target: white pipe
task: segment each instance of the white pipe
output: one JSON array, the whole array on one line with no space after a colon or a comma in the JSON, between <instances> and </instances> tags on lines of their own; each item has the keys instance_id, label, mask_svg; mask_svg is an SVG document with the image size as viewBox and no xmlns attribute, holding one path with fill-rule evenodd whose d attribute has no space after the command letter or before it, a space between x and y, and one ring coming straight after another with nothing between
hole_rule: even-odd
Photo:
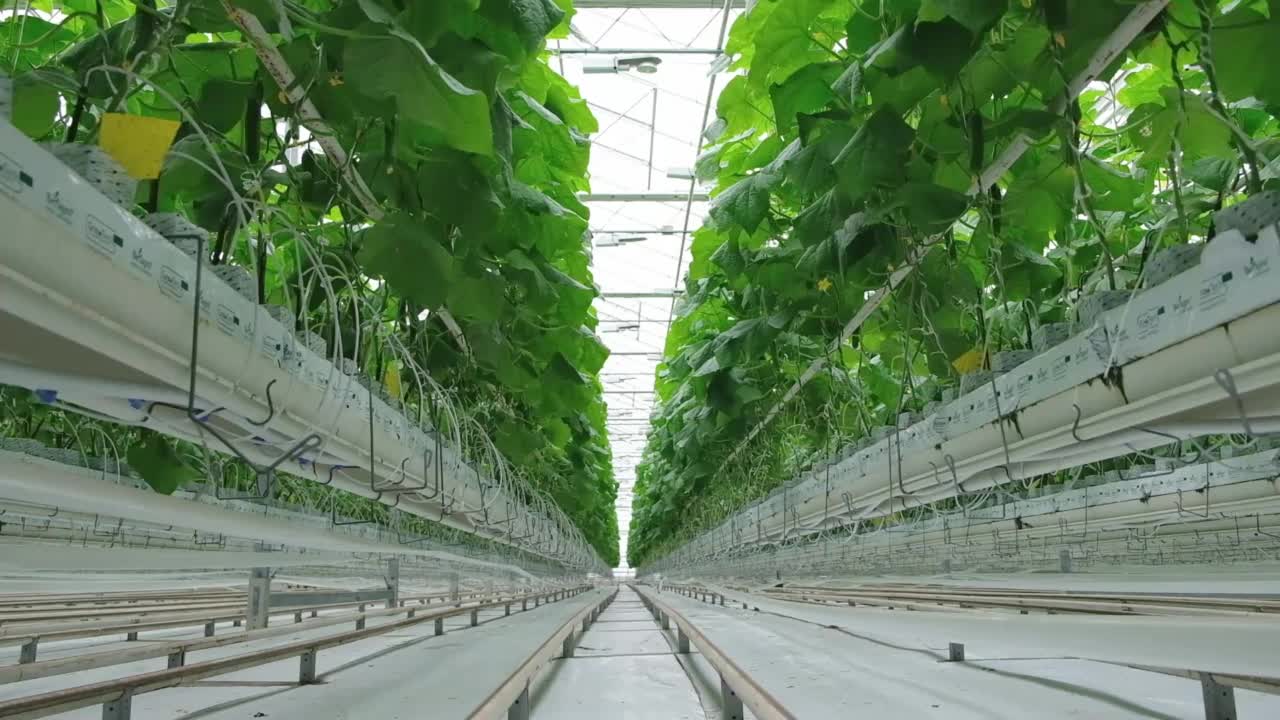
<instances>
[{"instance_id":1,"label":"white pipe","mask_svg":"<svg viewBox=\"0 0 1280 720\"><path fill-rule=\"evenodd\" d=\"M98 513L124 519L152 522L162 519L166 523L210 533L221 533L312 550L347 553L391 553L435 558L520 572L518 567L468 558L445 552L390 545L353 535L345 535L319 529L309 523L293 522L285 518L235 511L103 481L96 472L68 466L17 453L0 451L0 496L22 502L42 504L83 513Z\"/></svg>"}]
</instances>

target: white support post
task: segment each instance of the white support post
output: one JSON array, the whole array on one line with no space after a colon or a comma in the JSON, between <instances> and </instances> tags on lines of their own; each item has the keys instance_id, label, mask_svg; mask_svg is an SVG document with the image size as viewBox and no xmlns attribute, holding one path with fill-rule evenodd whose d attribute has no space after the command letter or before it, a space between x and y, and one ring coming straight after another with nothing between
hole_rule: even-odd
<instances>
[{"instance_id":1,"label":"white support post","mask_svg":"<svg viewBox=\"0 0 1280 720\"><path fill-rule=\"evenodd\" d=\"M1236 720L1237 718L1234 690L1231 686L1219 684L1207 673L1201 673L1202 695L1206 720Z\"/></svg>"},{"instance_id":2,"label":"white support post","mask_svg":"<svg viewBox=\"0 0 1280 720\"><path fill-rule=\"evenodd\" d=\"M303 653L300 658L299 684L311 684L315 683L317 674L317 663L318 649L310 649Z\"/></svg>"},{"instance_id":3,"label":"white support post","mask_svg":"<svg viewBox=\"0 0 1280 720\"><path fill-rule=\"evenodd\" d=\"M102 720L130 720L131 716L131 710L132 692L126 689L120 697L103 704L102 709Z\"/></svg>"},{"instance_id":4,"label":"white support post","mask_svg":"<svg viewBox=\"0 0 1280 720\"><path fill-rule=\"evenodd\" d=\"M389 609L400 606L400 566L399 559L394 557L388 560L388 571L386 581L387 586L390 592L386 607Z\"/></svg>"},{"instance_id":5,"label":"white support post","mask_svg":"<svg viewBox=\"0 0 1280 720\"><path fill-rule=\"evenodd\" d=\"M39 637L33 637L21 645L20 651L19 664L27 664L36 662Z\"/></svg>"},{"instance_id":6,"label":"white support post","mask_svg":"<svg viewBox=\"0 0 1280 720\"><path fill-rule=\"evenodd\" d=\"M724 720L744 720L744 710L742 700L737 694L727 683L721 674L721 695L722 707L721 718Z\"/></svg>"},{"instance_id":7,"label":"white support post","mask_svg":"<svg viewBox=\"0 0 1280 720\"><path fill-rule=\"evenodd\" d=\"M527 684L521 693L510 707L507 716L509 720L529 720L530 716L530 704L529 689Z\"/></svg>"},{"instance_id":8,"label":"white support post","mask_svg":"<svg viewBox=\"0 0 1280 720\"><path fill-rule=\"evenodd\" d=\"M248 591L247 626L248 630L262 629L268 627L269 617L270 587L271 572L269 567L256 567L251 570Z\"/></svg>"}]
</instances>

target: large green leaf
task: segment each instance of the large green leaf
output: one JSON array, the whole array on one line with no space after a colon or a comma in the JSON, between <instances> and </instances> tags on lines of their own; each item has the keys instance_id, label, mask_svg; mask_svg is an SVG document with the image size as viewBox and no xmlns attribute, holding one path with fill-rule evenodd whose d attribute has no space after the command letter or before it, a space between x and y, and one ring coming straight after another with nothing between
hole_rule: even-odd
<instances>
[{"instance_id":1,"label":"large green leaf","mask_svg":"<svg viewBox=\"0 0 1280 720\"><path fill-rule=\"evenodd\" d=\"M394 30L390 36L348 39L344 59L346 82L367 98L394 100L400 123L414 123L435 130L443 142L457 149L482 155L492 155L494 148L488 98L482 92L467 87L443 70L412 37ZM365 33L376 34L378 26L365 26Z\"/></svg>"},{"instance_id":2,"label":"large green leaf","mask_svg":"<svg viewBox=\"0 0 1280 720\"><path fill-rule=\"evenodd\" d=\"M363 267L372 275L384 278L394 290L423 307L438 308L445 304L458 277L458 271L454 259L441 243L441 229L436 225L402 213L390 215L360 235L359 259Z\"/></svg>"},{"instance_id":3,"label":"large green leaf","mask_svg":"<svg viewBox=\"0 0 1280 720\"><path fill-rule=\"evenodd\" d=\"M1252 97L1270 104L1280 103L1280 74L1261 69L1258 62L1263 58L1274 58L1276 40L1280 35L1280 2L1270 0L1268 17L1244 3L1238 3L1236 9L1216 21L1212 36L1214 65L1221 90L1226 99L1234 101Z\"/></svg>"},{"instance_id":4,"label":"large green leaf","mask_svg":"<svg viewBox=\"0 0 1280 720\"><path fill-rule=\"evenodd\" d=\"M779 178L775 173L761 171L740 180L728 188L713 200L710 210L711 217L722 227L727 228L736 226L752 234L768 215L770 195Z\"/></svg>"},{"instance_id":5,"label":"large green leaf","mask_svg":"<svg viewBox=\"0 0 1280 720\"><path fill-rule=\"evenodd\" d=\"M812 113L824 108L835 96L832 85L842 72L842 68L838 63L828 62L808 65L793 74L782 83L770 86L770 94L776 118L777 128L780 133L788 133L796 124L796 115L800 113Z\"/></svg>"},{"instance_id":6,"label":"large green leaf","mask_svg":"<svg viewBox=\"0 0 1280 720\"><path fill-rule=\"evenodd\" d=\"M155 433L150 433L145 443L132 445L126 453L126 459L130 467L135 471L157 492L164 495L170 495L186 482L196 480L197 474L184 463L164 437Z\"/></svg>"},{"instance_id":7,"label":"large green leaf","mask_svg":"<svg viewBox=\"0 0 1280 720\"><path fill-rule=\"evenodd\" d=\"M892 109L880 108L866 121L834 160L839 174L842 189L855 200L876 188L899 184L905 177L905 167L908 153L915 132Z\"/></svg>"},{"instance_id":8,"label":"large green leaf","mask_svg":"<svg viewBox=\"0 0 1280 720\"><path fill-rule=\"evenodd\" d=\"M939 21L946 17L950 17L974 33L981 33L990 27L1004 12L1008 5L1007 0L921 0L918 20L924 22Z\"/></svg>"}]
</instances>

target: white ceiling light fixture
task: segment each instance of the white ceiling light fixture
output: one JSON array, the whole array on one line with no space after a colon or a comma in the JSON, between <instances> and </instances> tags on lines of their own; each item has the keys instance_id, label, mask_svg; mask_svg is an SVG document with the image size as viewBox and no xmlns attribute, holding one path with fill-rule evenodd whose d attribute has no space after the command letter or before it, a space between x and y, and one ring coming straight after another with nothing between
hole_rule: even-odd
<instances>
[{"instance_id":1,"label":"white ceiling light fixture","mask_svg":"<svg viewBox=\"0 0 1280 720\"><path fill-rule=\"evenodd\" d=\"M633 71L643 74L655 74L663 60L659 57L652 55L645 55L641 56L627 56L596 58L588 58L583 61L583 73L588 74L615 74Z\"/></svg>"}]
</instances>

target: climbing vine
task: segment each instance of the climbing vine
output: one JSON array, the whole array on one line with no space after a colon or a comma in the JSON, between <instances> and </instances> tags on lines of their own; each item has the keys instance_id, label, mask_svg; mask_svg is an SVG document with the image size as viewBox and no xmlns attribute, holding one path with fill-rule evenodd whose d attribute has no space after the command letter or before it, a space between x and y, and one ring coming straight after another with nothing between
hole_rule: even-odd
<instances>
[{"instance_id":1,"label":"climbing vine","mask_svg":"<svg viewBox=\"0 0 1280 720\"><path fill-rule=\"evenodd\" d=\"M109 113L178 121L178 134L158 179L142 182L132 211L179 213L210 233L209 262L241 266L253 273L259 302L283 307L332 352L415 417L427 417L448 433L470 438L478 426L532 488L550 494L608 563L617 562L616 496L598 373L608 353L596 335L586 211L576 194L587 189L588 136L597 123L576 91L545 63L545 38L565 36L572 11L567 0L77 0L36 0L0 14L0 68L14 80L13 124L40 141L99 143ZM286 82L261 60L265 50L282 58L293 78ZM442 412L433 387L441 388L454 412ZM261 27L245 25L241 11L251 13ZM341 149L348 159L340 163L329 148Z\"/></svg>"},{"instance_id":2,"label":"climbing vine","mask_svg":"<svg viewBox=\"0 0 1280 720\"><path fill-rule=\"evenodd\" d=\"M712 140L695 165L700 180L715 183L709 221L693 234L692 263L656 382L660 402L638 476L628 559L637 567L660 557L741 507L851 444L887 433L907 412L917 418L942 399L971 387L1009 351L1030 349L1038 332L1074 320L1077 301L1101 290L1138 288L1145 261L1161 247L1209 238L1213 212L1252 192L1277 186L1280 169L1280 84L1263 68L1280 29L1280 1L1172 0L1077 97L1067 89L1138 3L1118 0L761 0L733 25L728 45L737 72L719 96ZM850 338L836 345L841 330L898 268L914 268ZM827 360L759 434L748 436L818 357ZM1015 143L1028 146L1008 169L996 162Z\"/></svg>"}]
</instances>

